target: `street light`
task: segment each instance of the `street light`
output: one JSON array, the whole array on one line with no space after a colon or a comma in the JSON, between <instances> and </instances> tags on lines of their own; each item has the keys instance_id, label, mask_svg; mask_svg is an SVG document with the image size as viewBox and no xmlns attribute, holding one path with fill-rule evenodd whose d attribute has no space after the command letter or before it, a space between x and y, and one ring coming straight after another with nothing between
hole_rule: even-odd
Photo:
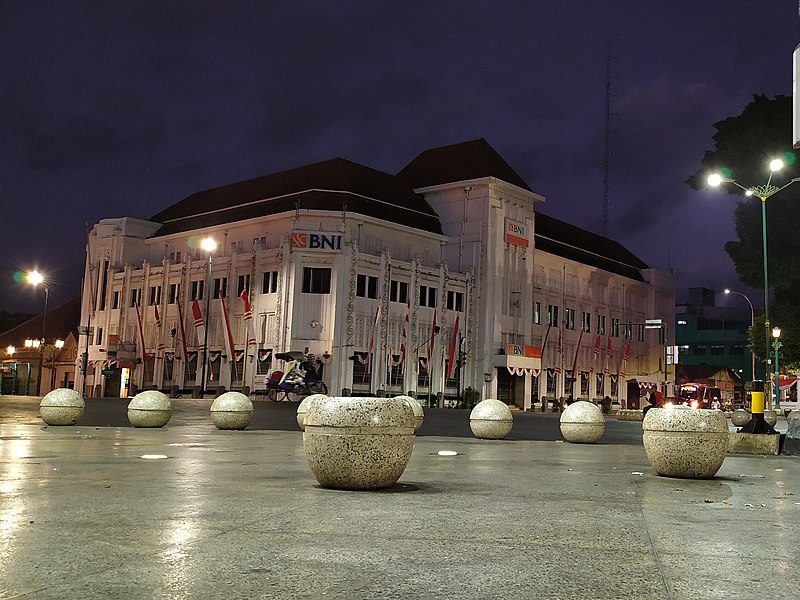
<instances>
[{"instance_id":1,"label":"street light","mask_svg":"<svg viewBox=\"0 0 800 600\"><path fill-rule=\"evenodd\" d=\"M769 320L769 292L768 275L766 213L766 200L790 185L800 180L800 178L794 178L782 186L772 185L773 174L784 167L783 160L775 159L769 162L770 173L766 184L752 187L744 187L733 179L721 175L717 173L710 174L707 179L708 186L717 187L724 183L730 183L742 189L747 196L755 196L761 200L762 233L763 257L764 299L765 334L765 373L769 372L770 325Z\"/></svg>"},{"instance_id":2,"label":"street light","mask_svg":"<svg viewBox=\"0 0 800 600\"><path fill-rule=\"evenodd\" d=\"M200 397L203 398L206 386L206 374L208 351L208 330L210 326L210 293L213 251L216 249L217 245L213 238L209 237L203 239L201 243L201 248L208 253L208 261L206 282L205 286L206 304L206 325L204 329L203 358Z\"/></svg>"},{"instance_id":3,"label":"street light","mask_svg":"<svg viewBox=\"0 0 800 600\"><path fill-rule=\"evenodd\" d=\"M731 290L727 288L723 291L727 295L733 294L741 296L747 301L750 307L751 311L751 330L754 325L754 307L752 301L743 293ZM755 381L755 354L751 349L751 381Z\"/></svg>"},{"instance_id":4,"label":"street light","mask_svg":"<svg viewBox=\"0 0 800 600\"><path fill-rule=\"evenodd\" d=\"M773 339L772 346L774 350L774 377L775 399L775 408L776 412L779 411L780 405L780 395L779 372L778 360L779 350L782 346L781 341L780 343L781 329L777 326L772 329L772 335Z\"/></svg>"},{"instance_id":5,"label":"street light","mask_svg":"<svg viewBox=\"0 0 800 600\"><path fill-rule=\"evenodd\" d=\"M35 287L41 284L45 293L42 329L41 347L42 353L44 350L44 346L46 338L46 322L49 291L48 287L44 282L44 276L35 270L28 273L26 277L27 281ZM37 397L40 393L43 364L43 357L41 358L39 369L39 376L37 377L36 390ZM35 347L40 347L37 343Z\"/></svg>"}]
</instances>

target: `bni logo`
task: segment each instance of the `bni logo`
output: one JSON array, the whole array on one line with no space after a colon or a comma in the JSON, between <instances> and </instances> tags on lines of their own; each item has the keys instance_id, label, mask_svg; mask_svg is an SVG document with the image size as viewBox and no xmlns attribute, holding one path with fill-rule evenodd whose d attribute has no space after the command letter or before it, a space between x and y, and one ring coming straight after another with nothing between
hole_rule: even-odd
<instances>
[{"instance_id":1,"label":"bni logo","mask_svg":"<svg viewBox=\"0 0 800 600\"><path fill-rule=\"evenodd\" d=\"M336 233L314 232L293 232L291 238L291 249L318 250L322 250L341 251L341 246L342 234Z\"/></svg>"}]
</instances>

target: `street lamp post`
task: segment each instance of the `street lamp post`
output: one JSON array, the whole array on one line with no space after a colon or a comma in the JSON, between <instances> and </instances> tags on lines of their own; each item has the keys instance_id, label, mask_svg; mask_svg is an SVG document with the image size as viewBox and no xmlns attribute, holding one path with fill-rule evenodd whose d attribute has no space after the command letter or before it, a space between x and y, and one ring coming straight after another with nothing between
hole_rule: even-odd
<instances>
[{"instance_id":1,"label":"street lamp post","mask_svg":"<svg viewBox=\"0 0 800 600\"><path fill-rule=\"evenodd\" d=\"M707 183L712 187L717 187L724 183L730 183L742 189L747 196L754 196L760 199L761 205L763 264L764 294L765 338L765 373L769 373L769 353L771 332L769 318L769 294L767 248L766 208L766 200L790 185L800 180L800 178L794 178L782 186L771 184L774 173L782 169L784 165L783 160L775 159L769 162L770 173L766 184L750 187L743 186L731 178L725 177L717 173L712 174L708 176Z\"/></svg>"},{"instance_id":2,"label":"street lamp post","mask_svg":"<svg viewBox=\"0 0 800 600\"><path fill-rule=\"evenodd\" d=\"M204 397L206 385L206 372L208 356L208 330L210 326L210 310L211 280L213 252L216 248L216 241L209 237L202 240L201 245L202 249L208 253L208 260L205 289L204 293L206 297L206 309L203 346L203 358L201 380L200 398Z\"/></svg>"},{"instance_id":3,"label":"street lamp post","mask_svg":"<svg viewBox=\"0 0 800 600\"><path fill-rule=\"evenodd\" d=\"M778 359L779 355L779 351L782 346L780 339L781 333L781 329L777 326L772 329L772 335L773 339L772 346L774 350L774 378L775 400L775 407L776 413L780 408L780 393L779 370Z\"/></svg>"},{"instance_id":4,"label":"street lamp post","mask_svg":"<svg viewBox=\"0 0 800 600\"><path fill-rule=\"evenodd\" d=\"M727 288L723 291L726 295L733 294L741 296L747 301L750 307L751 313L751 330L754 325L754 307L752 301L743 293L731 290ZM751 349L751 381L755 381L755 354Z\"/></svg>"},{"instance_id":5,"label":"street lamp post","mask_svg":"<svg viewBox=\"0 0 800 600\"><path fill-rule=\"evenodd\" d=\"M44 277L37 271L35 270L27 274L27 281L35 287L41 284L44 290L45 295L44 304L41 343L39 347L41 353L39 368L39 376L37 377L36 388L36 396L40 394L44 358L43 354L46 340L46 321L49 293L49 289L44 282Z\"/></svg>"}]
</instances>

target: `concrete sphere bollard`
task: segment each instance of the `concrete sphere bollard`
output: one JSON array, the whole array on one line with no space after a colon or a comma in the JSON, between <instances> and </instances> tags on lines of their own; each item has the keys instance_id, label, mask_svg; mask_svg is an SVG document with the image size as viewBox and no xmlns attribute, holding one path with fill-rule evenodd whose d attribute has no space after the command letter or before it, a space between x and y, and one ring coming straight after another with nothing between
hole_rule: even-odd
<instances>
[{"instance_id":1,"label":"concrete sphere bollard","mask_svg":"<svg viewBox=\"0 0 800 600\"><path fill-rule=\"evenodd\" d=\"M735 409L731 415L731 420L732 424L736 427L741 427L747 424L751 419L750 413L743 409Z\"/></svg>"},{"instance_id":2,"label":"concrete sphere bollard","mask_svg":"<svg viewBox=\"0 0 800 600\"><path fill-rule=\"evenodd\" d=\"M72 389L66 388L58 388L47 393L42 399L40 403L40 415L43 421L48 425L60 426L65 425L74 425L83 415L85 407L85 402L80 393Z\"/></svg>"},{"instance_id":3,"label":"concrete sphere bollard","mask_svg":"<svg viewBox=\"0 0 800 600\"><path fill-rule=\"evenodd\" d=\"M395 484L406 468L414 447L414 414L408 402L395 398L355 397L329 397L322 401L311 402L305 417L303 439L308 465L319 483L324 487L337 489L364 490L384 488Z\"/></svg>"},{"instance_id":4,"label":"concrete sphere bollard","mask_svg":"<svg viewBox=\"0 0 800 600\"><path fill-rule=\"evenodd\" d=\"M246 428L252 420L254 411L252 402L249 397L240 392L231 391L223 393L213 401L210 410L212 421L217 428L223 430L242 430Z\"/></svg>"},{"instance_id":5,"label":"concrete sphere bollard","mask_svg":"<svg viewBox=\"0 0 800 600\"><path fill-rule=\"evenodd\" d=\"M477 404L470 413L470 427L473 434L480 439L503 439L509 434L513 426L513 419L512 414L508 406L504 403L495 399L485 399Z\"/></svg>"},{"instance_id":6,"label":"concrete sphere bollard","mask_svg":"<svg viewBox=\"0 0 800 600\"><path fill-rule=\"evenodd\" d=\"M786 416L786 420L789 425L791 425L791 422L795 419L800 418L800 410L793 410L789 412L790 413Z\"/></svg>"},{"instance_id":7,"label":"concrete sphere bollard","mask_svg":"<svg viewBox=\"0 0 800 600\"><path fill-rule=\"evenodd\" d=\"M681 478L712 478L720 468L726 456L728 448L728 425L723 413L714 409L693 409L682 405L670 408L654 408L648 411L643 424L643 441L646 454L651 465L658 475Z\"/></svg>"},{"instance_id":8,"label":"concrete sphere bollard","mask_svg":"<svg viewBox=\"0 0 800 600\"><path fill-rule=\"evenodd\" d=\"M303 399L298 407L296 415L296 419L301 431L305 430L304 424L306 415L311 404L317 401L317 400L327 398L328 396L324 394L314 394L307 396Z\"/></svg>"},{"instance_id":9,"label":"concrete sphere bollard","mask_svg":"<svg viewBox=\"0 0 800 600\"><path fill-rule=\"evenodd\" d=\"M424 411L420 403L414 398L410 396L404 395L395 397L406 401L410 405L414 413L415 419L415 432L419 430L423 423L424 419Z\"/></svg>"},{"instance_id":10,"label":"concrete sphere bollard","mask_svg":"<svg viewBox=\"0 0 800 600\"><path fill-rule=\"evenodd\" d=\"M773 410L764 409L764 419L766 423L773 427L777 424L777 412Z\"/></svg>"},{"instance_id":11,"label":"concrete sphere bollard","mask_svg":"<svg viewBox=\"0 0 800 600\"><path fill-rule=\"evenodd\" d=\"M593 403L586 401L577 401L566 407L560 418L560 426L561 432L566 441L573 443L596 443L602 436L605 430L605 421L601 409Z\"/></svg>"},{"instance_id":12,"label":"concrete sphere bollard","mask_svg":"<svg viewBox=\"0 0 800 600\"><path fill-rule=\"evenodd\" d=\"M163 393L155 390L147 390L139 393L130 401L127 412L129 421L134 427L151 428L159 428L164 426L170 419L172 415L172 408L170 399Z\"/></svg>"}]
</instances>

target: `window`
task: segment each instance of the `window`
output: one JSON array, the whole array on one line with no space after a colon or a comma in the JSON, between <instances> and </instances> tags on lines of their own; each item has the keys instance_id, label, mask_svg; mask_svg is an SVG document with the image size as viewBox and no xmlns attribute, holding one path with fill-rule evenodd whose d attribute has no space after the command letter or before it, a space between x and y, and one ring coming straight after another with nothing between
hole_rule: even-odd
<instances>
[{"instance_id":1,"label":"window","mask_svg":"<svg viewBox=\"0 0 800 600\"><path fill-rule=\"evenodd\" d=\"M400 281L392 280L390 283L390 301L395 302L404 303L408 303L408 283Z\"/></svg>"},{"instance_id":2,"label":"window","mask_svg":"<svg viewBox=\"0 0 800 600\"><path fill-rule=\"evenodd\" d=\"M614 337L619 337L620 327L620 320L617 318L612 318L611 321L611 336Z\"/></svg>"},{"instance_id":3,"label":"window","mask_svg":"<svg viewBox=\"0 0 800 600\"><path fill-rule=\"evenodd\" d=\"M250 286L250 274L245 274L243 275L239 275L237 279L237 296L241 295L242 291L248 291L249 294Z\"/></svg>"},{"instance_id":4,"label":"window","mask_svg":"<svg viewBox=\"0 0 800 600\"><path fill-rule=\"evenodd\" d=\"M625 321L623 325L623 334L625 339L630 340L632 339L632 323L629 321Z\"/></svg>"},{"instance_id":5,"label":"window","mask_svg":"<svg viewBox=\"0 0 800 600\"><path fill-rule=\"evenodd\" d=\"M420 306L429 307L437 307L436 297L437 293L437 288L433 287L425 286L420 286Z\"/></svg>"},{"instance_id":6,"label":"window","mask_svg":"<svg viewBox=\"0 0 800 600\"><path fill-rule=\"evenodd\" d=\"M261 293L266 294L277 293L278 271L267 271L263 272L262 283L262 289Z\"/></svg>"},{"instance_id":7,"label":"window","mask_svg":"<svg viewBox=\"0 0 800 600\"><path fill-rule=\"evenodd\" d=\"M313 294L330 294L331 268L304 267L303 272L302 292Z\"/></svg>"},{"instance_id":8,"label":"window","mask_svg":"<svg viewBox=\"0 0 800 600\"><path fill-rule=\"evenodd\" d=\"M559 311L559 307L555 305L548 305L547 313L548 319L548 325L555 325L557 328L559 325L558 315Z\"/></svg>"},{"instance_id":9,"label":"window","mask_svg":"<svg viewBox=\"0 0 800 600\"><path fill-rule=\"evenodd\" d=\"M730 351L729 351L731 355L743 355L744 353L744 346L741 344L734 344L730 346Z\"/></svg>"},{"instance_id":10,"label":"window","mask_svg":"<svg viewBox=\"0 0 800 600\"><path fill-rule=\"evenodd\" d=\"M570 308L565 307L564 312L564 325L565 329L574 330L575 328L575 310Z\"/></svg>"},{"instance_id":11,"label":"window","mask_svg":"<svg viewBox=\"0 0 800 600\"><path fill-rule=\"evenodd\" d=\"M141 304L141 289L132 289L130 295L130 302L129 306L132 308L138 304Z\"/></svg>"},{"instance_id":12,"label":"window","mask_svg":"<svg viewBox=\"0 0 800 600\"><path fill-rule=\"evenodd\" d=\"M581 318L581 327L584 332L591 332L591 314L584 311Z\"/></svg>"},{"instance_id":13,"label":"window","mask_svg":"<svg viewBox=\"0 0 800 600\"><path fill-rule=\"evenodd\" d=\"M103 343L103 328L98 326L97 330L95 342L96 345L99 345Z\"/></svg>"},{"instance_id":14,"label":"window","mask_svg":"<svg viewBox=\"0 0 800 600\"><path fill-rule=\"evenodd\" d=\"M639 324L635 327L637 327L637 341L643 342L644 341L644 337L645 327L643 324Z\"/></svg>"},{"instance_id":15,"label":"window","mask_svg":"<svg viewBox=\"0 0 800 600\"><path fill-rule=\"evenodd\" d=\"M541 302L535 302L533 308L533 324L541 324Z\"/></svg>"},{"instance_id":16,"label":"window","mask_svg":"<svg viewBox=\"0 0 800 600\"><path fill-rule=\"evenodd\" d=\"M722 345L716 344L712 344L710 347L710 354L713 355L724 355L724 346Z\"/></svg>"},{"instance_id":17,"label":"window","mask_svg":"<svg viewBox=\"0 0 800 600\"><path fill-rule=\"evenodd\" d=\"M606 331L606 320L605 316L601 315L596 315L596 327L597 333L601 335L605 335Z\"/></svg>"},{"instance_id":18,"label":"window","mask_svg":"<svg viewBox=\"0 0 800 600\"><path fill-rule=\"evenodd\" d=\"M204 295L204 280L196 280L191 282L191 300L202 300Z\"/></svg>"},{"instance_id":19,"label":"window","mask_svg":"<svg viewBox=\"0 0 800 600\"><path fill-rule=\"evenodd\" d=\"M377 299L377 287L378 281L377 277L364 275L365 274L357 274L356 297L364 297L373 299Z\"/></svg>"},{"instance_id":20,"label":"window","mask_svg":"<svg viewBox=\"0 0 800 600\"><path fill-rule=\"evenodd\" d=\"M161 286L149 287L148 304L149 306L160 304L161 300Z\"/></svg>"},{"instance_id":21,"label":"window","mask_svg":"<svg viewBox=\"0 0 800 600\"><path fill-rule=\"evenodd\" d=\"M168 304L174 304L176 303L180 287L178 283L173 283L169 285L168 292Z\"/></svg>"},{"instance_id":22,"label":"window","mask_svg":"<svg viewBox=\"0 0 800 600\"><path fill-rule=\"evenodd\" d=\"M698 345L694 347L694 354L697 355L706 355L707 353L707 347L704 345Z\"/></svg>"},{"instance_id":23,"label":"window","mask_svg":"<svg viewBox=\"0 0 800 600\"><path fill-rule=\"evenodd\" d=\"M213 299L219 299L220 295L227 297L227 278L215 278L214 280Z\"/></svg>"},{"instance_id":24,"label":"window","mask_svg":"<svg viewBox=\"0 0 800 600\"><path fill-rule=\"evenodd\" d=\"M180 251L174 251L169 253L169 259L171 263L178 263L182 262L182 252Z\"/></svg>"},{"instance_id":25,"label":"window","mask_svg":"<svg viewBox=\"0 0 800 600\"><path fill-rule=\"evenodd\" d=\"M463 292L447 291L447 309L456 311L463 312Z\"/></svg>"},{"instance_id":26,"label":"window","mask_svg":"<svg viewBox=\"0 0 800 600\"><path fill-rule=\"evenodd\" d=\"M118 291L114 291L112 295L112 309L118 309L119 307L119 298L120 292Z\"/></svg>"}]
</instances>

